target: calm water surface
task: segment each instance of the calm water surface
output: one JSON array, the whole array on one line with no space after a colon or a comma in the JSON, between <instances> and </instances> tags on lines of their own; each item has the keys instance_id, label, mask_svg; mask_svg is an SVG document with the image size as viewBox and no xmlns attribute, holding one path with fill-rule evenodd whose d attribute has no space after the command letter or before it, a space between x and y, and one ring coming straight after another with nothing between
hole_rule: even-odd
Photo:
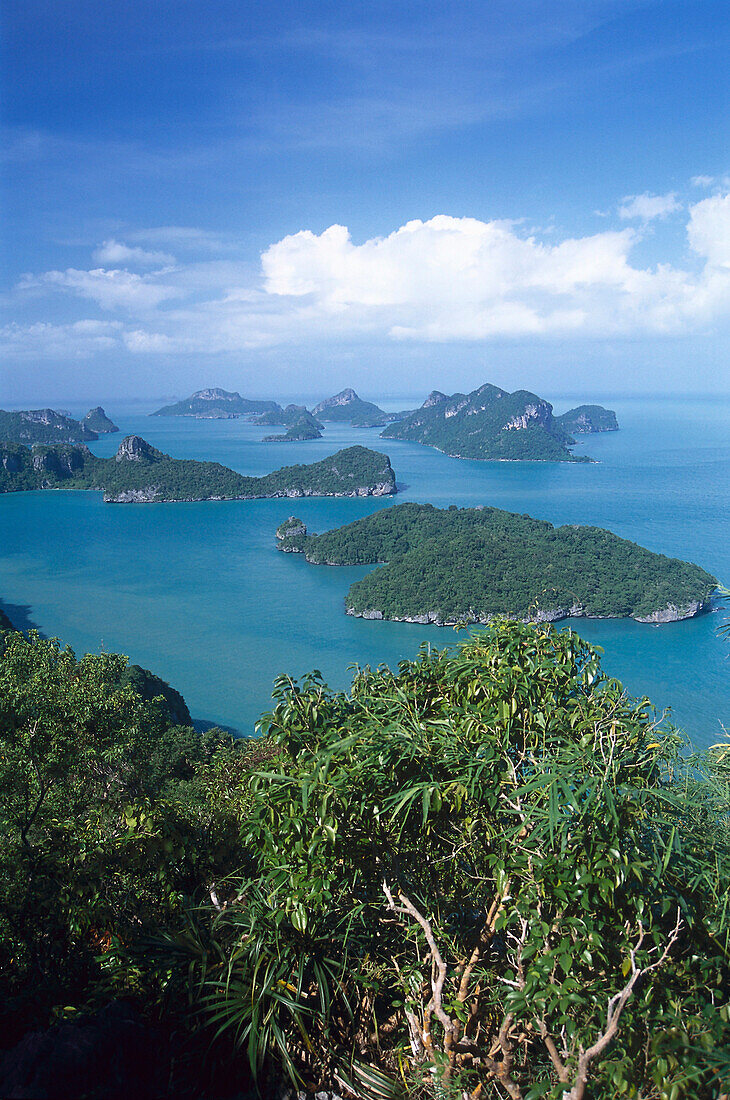
<instances>
[{"instance_id":1,"label":"calm water surface","mask_svg":"<svg viewBox=\"0 0 730 1100\"><path fill-rule=\"evenodd\" d=\"M317 567L275 550L274 528L294 510L313 531L323 531L391 505L394 501L337 499L104 506L100 493L60 491L0 495L0 597L18 625L32 625L71 644L78 651L121 651L181 689L195 718L251 732L258 715L268 707L272 682L283 671L296 676L318 667L333 688L347 686L350 664L390 664L414 655L423 640L442 647L457 640L450 629L352 619L343 612L345 591L368 569ZM603 526L659 552L695 561L727 583L730 577L730 401L615 400L596 397L617 410L622 430L588 438L578 447L597 460L596 464L482 463L452 459L417 444L380 440L378 430L329 425L321 440L291 445L260 443L267 430L243 422L150 418L138 410L106 409L123 431L91 445L97 455L113 454L122 435L136 432L172 456L217 460L246 474L261 474L285 464L314 461L355 442L388 451L402 490L397 500L461 506L492 505L560 523L587 523ZM716 636L723 614L715 612L683 623L652 626L623 621L571 620L570 627L605 649L604 668L635 694L648 695L660 710L671 707L673 718L700 746L713 743L730 720L730 643ZM578 402L554 402L557 413Z\"/></svg>"}]
</instances>

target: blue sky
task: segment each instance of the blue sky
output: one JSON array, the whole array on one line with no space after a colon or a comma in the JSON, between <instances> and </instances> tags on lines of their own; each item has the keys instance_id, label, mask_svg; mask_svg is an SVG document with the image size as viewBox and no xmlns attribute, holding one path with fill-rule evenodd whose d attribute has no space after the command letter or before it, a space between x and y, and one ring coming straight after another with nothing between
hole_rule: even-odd
<instances>
[{"instance_id":1,"label":"blue sky","mask_svg":"<svg viewBox=\"0 0 730 1100\"><path fill-rule=\"evenodd\" d=\"M726 0L507 0L366 3L127 0L124 4L94 0L4 0L2 29L3 115L3 359L0 398L6 403L173 394L216 383L253 395L319 394L349 383L370 396L472 388L484 381L552 393L730 391L730 80L730 10Z\"/></svg>"}]
</instances>

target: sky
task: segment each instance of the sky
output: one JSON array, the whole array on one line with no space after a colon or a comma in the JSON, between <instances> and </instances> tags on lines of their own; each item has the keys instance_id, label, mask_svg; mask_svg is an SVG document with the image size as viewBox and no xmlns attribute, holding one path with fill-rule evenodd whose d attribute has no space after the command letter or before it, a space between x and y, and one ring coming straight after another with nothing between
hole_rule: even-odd
<instances>
[{"instance_id":1,"label":"sky","mask_svg":"<svg viewBox=\"0 0 730 1100\"><path fill-rule=\"evenodd\" d=\"M41 405L70 399L155 399L218 384L257 397L325 394L349 385L372 398L472 389L485 382L542 394L730 393L730 9L727 0L284 0L63 0L3 0L0 18L2 117L2 238L0 403Z\"/></svg>"}]
</instances>

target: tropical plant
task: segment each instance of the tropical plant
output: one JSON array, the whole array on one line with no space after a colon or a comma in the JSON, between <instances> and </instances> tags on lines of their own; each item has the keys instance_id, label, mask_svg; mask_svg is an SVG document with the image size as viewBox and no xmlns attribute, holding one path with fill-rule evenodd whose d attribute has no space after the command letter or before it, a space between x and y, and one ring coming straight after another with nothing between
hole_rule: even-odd
<instances>
[{"instance_id":1,"label":"tropical plant","mask_svg":"<svg viewBox=\"0 0 730 1100\"><path fill-rule=\"evenodd\" d=\"M316 672L299 684L285 677L277 683L275 708L261 725L277 755L254 778L241 838L253 862L247 875L233 879L214 922L205 980L207 1009L219 1029L230 1030L247 1049L254 1069L279 1064L298 1085L334 1085L357 1096L433 1095L591 1098L718 1098L728 1065L730 978L728 950L730 861L726 808L700 768L685 765L676 735L659 730L650 704L628 700L619 683L602 675L597 652L573 634L499 621L451 653L424 649L396 672L359 670L348 693L331 693Z\"/></svg>"}]
</instances>

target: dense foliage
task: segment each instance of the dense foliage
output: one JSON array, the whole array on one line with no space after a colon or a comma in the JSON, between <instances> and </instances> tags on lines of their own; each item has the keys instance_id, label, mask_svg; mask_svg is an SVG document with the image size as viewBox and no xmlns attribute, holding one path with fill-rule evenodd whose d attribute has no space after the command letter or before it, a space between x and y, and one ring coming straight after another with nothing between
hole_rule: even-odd
<instances>
[{"instance_id":1,"label":"dense foliage","mask_svg":"<svg viewBox=\"0 0 730 1100\"><path fill-rule=\"evenodd\" d=\"M600 669L597 653L574 634L500 621L453 652L427 649L398 669L359 670L348 693L331 693L315 673L300 683L282 677L258 742L235 743L222 733L172 725L168 698L150 699L153 676L114 655L77 657L54 641L8 632L0 649L0 971L4 1040L51 1015L124 993L151 1014L192 1012L190 1021L236 1038L269 1096L280 1070L299 1083L361 1097L473 1097L719 1100L730 1071L730 910L730 751L725 743L703 759L682 760L677 738L659 730L647 700L633 702Z\"/></svg>"},{"instance_id":2,"label":"dense foliage","mask_svg":"<svg viewBox=\"0 0 730 1100\"><path fill-rule=\"evenodd\" d=\"M572 455L567 447L574 442L552 415L552 405L532 393L522 390L509 393L488 383L467 395L457 393L445 400L430 400L419 410L389 426L381 433L381 437L409 440L433 446L452 456L464 458L499 460L588 461L587 457Z\"/></svg>"},{"instance_id":3,"label":"dense foliage","mask_svg":"<svg viewBox=\"0 0 730 1100\"><path fill-rule=\"evenodd\" d=\"M345 565L387 562L350 587L346 603L356 613L379 611L386 619L431 615L435 621L479 621L497 613L527 618L562 617L568 613L600 616L645 618L670 606L682 609L706 600L718 582L698 566L651 552L600 528L571 525L555 528L550 523L493 508L439 510L432 506L410 503L389 508L322 535L284 537L281 549L301 549L309 562Z\"/></svg>"},{"instance_id":4,"label":"dense foliage","mask_svg":"<svg viewBox=\"0 0 730 1100\"><path fill-rule=\"evenodd\" d=\"M0 409L0 443L46 444L65 443L94 440L98 437L92 426L50 409L10 412Z\"/></svg>"},{"instance_id":5,"label":"dense foliage","mask_svg":"<svg viewBox=\"0 0 730 1100\"><path fill-rule=\"evenodd\" d=\"M568 435L619 430L619 427L615 412L598 405L581 405L553 419Z\"/></svg>"},{"instance_id":6,"label":"dense foliage","mask_svg":"<svg viewBox=\"0 0 730 1100\"><path fill-rule=\"evenodd\" d=\"M346 448L318 462L284 467L261 477L247 477L214 462L171 458L137 437L126 437L116 457L107 459L97 458L84 447L50 447L29 449L20 445L0 447L0 492L63 487L73 489L101 489L108 501L131 500L166 501L217 499L248 499L287 496L354 495L395 492L395 478L387 455L359 446Z\"/></svg>"},{"instance_id":7,"label":"dense foliage","mask_svg":"<svg viewBox=\"0 0 730 1100\"><path fill-rule=\"evenodd\" d=\"M348 693L331 693L314 674L301 683L281 679L275 709L262 725L278 755L255 778L241 837L254 865L231 881L199 974L212 1021L236 1034L256 1066L280 1062L296 1081L373 1097L435 1095L612 1100L617 1096L718 1100L730 1069L728 906L730 847L727 749L707 765L681 763L675 738L658 730L649 704L626 699L619 684L602 676L596 652L572 634L500 621L452 654L425 649L397 672L361 670ZM187 963L200 966L201 935L192 938Z\"/></svg>"},{"instance_id":8,"label":"dense foliage","mask_svg":"<svg viewBox=\"0 0 730 1100\"><path fill-rule=\"evenodd\" d=\"M3 1030L43 1018L53 1005L83 1002L104 978L118 948L164 928L181 913L187 897L200 898L241 861L238 837L239 774L246 753L217 729L204 734L171 723L169 692L187 709L181 697L161 681L163 698L149 699L154 679L119 655L87 655L78 661L72 651L34 634L7 633L0 642L0 972Z\"/></svg>"}]
</instances>

